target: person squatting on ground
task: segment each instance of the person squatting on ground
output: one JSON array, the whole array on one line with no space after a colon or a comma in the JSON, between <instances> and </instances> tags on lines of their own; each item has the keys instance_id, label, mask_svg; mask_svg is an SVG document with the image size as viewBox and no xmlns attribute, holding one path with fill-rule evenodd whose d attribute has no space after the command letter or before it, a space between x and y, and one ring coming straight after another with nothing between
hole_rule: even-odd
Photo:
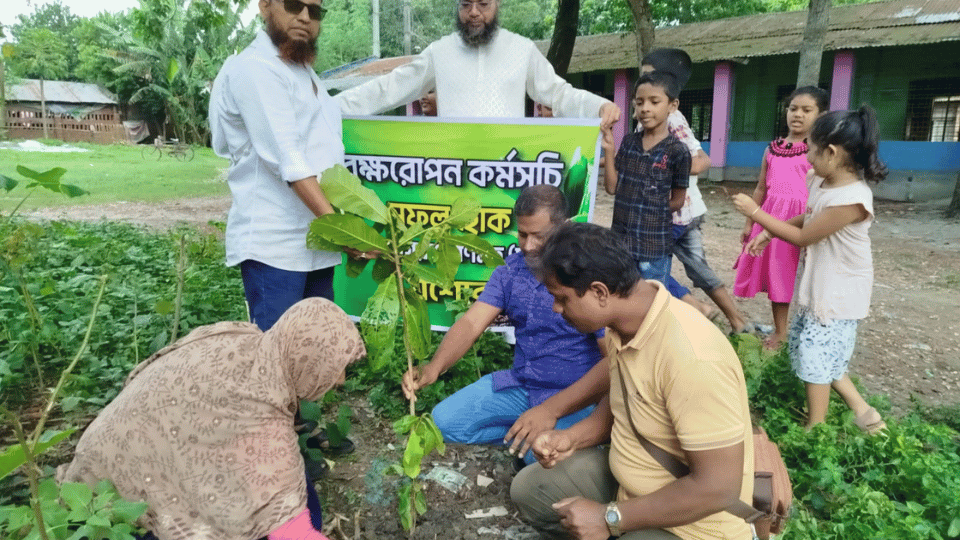
<instances>
[{"instance_id":1,"label":"person squatting on ground","mask_svg":"<svg viewBox=\"0 0 960 540\"><path fill-rule=\"evenodd\" d=\"M764 154L757 186L752 197L755 203L763 208L765 212L781 220L788 220L805 212L808 197L807 176L810 166L806 156L808 148L807 140L815 120L828 110L828 93L812 85L796 89L787 99L786 117L789 132L786 138L779 138L771 143ZM767 348L778 349L786 338L790 303L793 298L800 247L775 237L761 256L754 256L744 249L733 267L737 269L734 291L735 296L752 298L759 292L766 291L771 301L775 332L764 342ZM762 232L763 227L748 215L740 241L745 245Z\"/></svg>"},{"instance_id":2,"label":"person squatting on ground","mask_svg":"<svg viewBox=\"0 0 960 540\"><path fill-rule=\"evenodd\" d=\"M723 511L737 499L751 502L753 482L753 444L745 381L738 357L724 334L693 307L673 297L661 283L643 280L621 235L594 224L566 223L548 240L534 269L555 299L553 309L580 331L593 332L606 327L610 387L588 418L566 429L543 432L532 444L539 463L519 471L511 486L511 496L523 518L548 537L605 540L612 535L627 539L751 539L750 527L742 519ZM636 433L688 465L690 473L677 479L646 452ZM594 446L609 441L609 447Z\"/></svg>"},{"instance_id":3,"label":"person squatting on ground","mask_svg":"<svg viewBox=\"0 0 960 540\"><path fill-rule=\"evenodd\" d=\"M612 134L603 138L605 187L607 193L615 196L612 223L612 230L623 236L643 276L666 284L670 275L673 242L671 213L680 209L683 205L689 180L691 156L686 146L668 131L667 118L677 108L679 89L676 77L668 72L656 71L641 75L635 86L634 113L643 130L625 135L618 152L614 154Z\"/></svg>"},{"instance_id":4,"label":"person squatting on ground","mask_svg":"<svg viewBox=\"0 0 960 540\"><path fill-rule=\"evenodd\" d=\"M513 368L488 374L450 396L435 407L432 415L446 441L465 444L506 444L531 464L535 458L526 452L536 435L555 426L568 427L588 415L597 398L574 388L561 391L572 385L605 388L606 368L598 341L603 334L602 328L583 335L550 309L554 301L546 289L529 270L525 258L538 250L551 230L567 219L567 205L561 190L548 184L523 189L516 202L513 214L517 222L520 252L507 257L504 265L495 269L478 299L447 333L430 362L405 374L401 383L408 400L420 389L432 383L463 356L498 315L505 313L517 331Z\"/></svg>"},{"instance_id":5,"label":"person squatting on ground","mask_svg":"<svg viewBox=\"0 0 960 540\"><path fill-rule=\"evenodd\" d=\"M825 421L832 389L837 391L854 414L856 424L865 432L874 433L886 427L878 412L863 399L846 372L855 346L857 323L868 315L873 283L873 269L869 229L874 219L872 192L865 181L882 181L888 170L878 157L878 124L873 108L863 106L855 111L834 111L817 118L810 133L806 156L812 167L806 180L810 193L805 212L784 222L769 213L748 195L738 194L733 198L736 209L764 229L745 246L748 252L756 257L772 247L771 238L779 238L805 250L795 297L797 310L791 324L788 347L794 371L805 384L808 404L807 429Z\"/></svg>"},{"instance_id":6,"label":"person squatting on ground","mask_svg":"<svg viewBox=\"0 0 960 540\"><path fill-rule=\"evenodd\" d=\"M213 150L231 161L227 177L232 196L225 237L227 265L239 265L251 318L262 330L269 329L288 308L303 298L318 296L333 300L333 272L342 259L341 253L307 249L305 241L309 225L314 218L334 211L318 185L317 177L328 168L344 162L344 150L340 110L324 89L312 67L324 9L320 0L259 0L259 8L264 24L251 45L225 62L212 86L209 113Z\"/></svg>"},{"instance_id":7,"label":"person squatting on ground","mask_svg":"<svg viewBox=\"0 0 960 540\"><path fill-rule=\"evenodd\" d=\"M498 16L500 0L459 0L456 20L457 31L432 43L409 63L373 80L335 96L344 114L359 115L377 114L414 101L434 87L442 98L438 102L438 116L463 117L521 118L525 116L525 94L535 101L550 106L558 117L600 117L603 125L614 125L620 118L620 109L610 101L584 90L574 88L556 74L553 68L531 40L499 27Z\"/></svg>"},{"instance_id":8,"label":"person squatting on ground","mask_svg":"<svg viewBox=\"0 0 960 540\"><path fill-rule=\"evenodd\" d=\"M667 123L669 131L688 147L691 154L691 166L689 182L683 207L673 213L673 253L683 265L686 274L694 286L703 290L720 309L728 321L732 333L753 332L753 325L744 320L733 299L721 280L708 264L704 250L701 226L708 211L698 186L698 175L708 170L711 164L709 156L703 151L700 142L694 137L686 118L678 109L668 116ZM656 49L643 58L641 65L641 73L648 73L655 70L666 71L677 77L681 92L691 74L691 60L688 54L680 49ZM718 312L695 298L689 290L670 276L666 284L671 294L695 306L710 319L714 319Z\"/></svg>"},{"instance_id":9,"label":"person squatting on ground","mask_svg":"<svg viewBox=\"0 0 960 540\"><path fill-rule=\"evenodd\" d=\"M299 399L316 400L334 386L342 383L347 365L365 356L365 347L353 323L341 309L326 299L314 298L301 301L286 312L266 333L250 322L224 322L201 327L145 360L130 373L119 395L101 411L80 438L73 461L58 470L58 481L84 482L91 486L108 478L124 498L149 504L139 523L160 540L192 540L200 538L239 540L267 537L271 540L322 540L320 506L308 507L304 467L293 425Z\"/></svg>"}]
</instances>

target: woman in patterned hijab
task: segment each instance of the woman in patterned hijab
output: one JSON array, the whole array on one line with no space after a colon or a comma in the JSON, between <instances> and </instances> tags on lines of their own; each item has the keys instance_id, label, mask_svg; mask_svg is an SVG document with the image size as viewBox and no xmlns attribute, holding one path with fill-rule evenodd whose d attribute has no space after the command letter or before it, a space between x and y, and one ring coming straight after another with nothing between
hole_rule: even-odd
<instances>
[{"instance_id":1,"label":"woman in patterned hijab","mask_svg":"<svg viewBox=\"0 0 960 540\"><path fill-rule=\"evenodd\" d=\"M162 540L242 540L301 537L294 530L308 524L304 464L300 455L293 420L300 399L315 400L343 379L345 366L365 356L365 348L355 327L343 311L329 300L311 297L292 306L269 331L262 332L252 323L226 322L202 327L145 360L130 373L120 394L93 421L81 438L73 461L58 472L60 481L81 481L93 485L103 478L110 479L125 498L150 504L140 523ZM312 537L324 538L314 531Z\"/></svg>"}]
</instances>

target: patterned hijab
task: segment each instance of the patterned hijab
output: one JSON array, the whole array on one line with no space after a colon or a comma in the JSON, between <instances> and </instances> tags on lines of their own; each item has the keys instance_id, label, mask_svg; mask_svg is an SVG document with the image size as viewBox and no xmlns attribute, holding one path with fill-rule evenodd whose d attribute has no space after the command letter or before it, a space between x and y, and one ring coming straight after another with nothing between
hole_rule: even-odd
<instances>
[{"instance_id":1,"label":"patterned hijab","mask_svg":"<svg viewBox=\"0 0 960 540\"><path fill-rule=\"evenodd\" d=\"M161 540L252 540L266 535L305 509L305 472L292 422L300 399L315 400L336 384L347 365L365 356L365 348L354 325L340 308L328 300L313 297L292 306L268 332L261 332L254 324L228 322L202 327L145 360L130 373L120 394L101 412L81 437L73 461L58 470L59 481L81 481L92 485L107 477L126 499L146 501L150 506L140 522Z\"/></svg>"}]
</instances>

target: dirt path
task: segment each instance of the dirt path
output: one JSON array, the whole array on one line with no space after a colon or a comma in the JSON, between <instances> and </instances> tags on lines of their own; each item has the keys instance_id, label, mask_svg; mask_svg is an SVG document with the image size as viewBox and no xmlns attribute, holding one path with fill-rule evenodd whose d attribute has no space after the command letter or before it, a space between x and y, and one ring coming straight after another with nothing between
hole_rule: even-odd
<instances>
[{"instance_id":1,"label":"dirt path","mask_svg":"<svg viewBox=\"0 0 960 540\"><path fill-rule=\"evenodd\" d=\"M927 406L960 404L960 221L946 221L940 216L946 203L921 205L877 202L877 222L872 229L876 277L871 316L861 325L851 370L872 393L888 394L896 413L912 408L911 395ZM370 409L363 396L349 399L355 415L351 437L357 445L357 453L337 460L326 481L318 482L324 501L328 534L333 540L406 538L396 517L396 478L381 475L388 461L399 461L402 450L388 421ZM460 539L496 538L531 540L537 536L521 523L509 501L509 486L512 479L510 457L500 449L449 445L447 455L423 468L443 472L447 480L463 483L444 487L435 481L426 481L428 509L415 539L455 538ZM158 204L127 203L48 210L30 214L37 217L96 221L104 218L157 228L169 228L180 223L201 225L225 220L230 199L219 197L177 200ZM708 259L723 280L730 284L735 276L731 266L740 250L738 236L743 222L717 186L709 184L703 190L710 214L703 228ZM751 320L767 324L771 323L769 302L765 296L738 300L739 307ZM595 222L609 226L613 198L599 194ZM505 512L505 516L466 518L468 513L492 509ZM725 184L728 189L752 190L752 186ZM689 285L678 269L674 276ZM701 291L694 294L706 300Z\"/></svg>"}]
</instances>

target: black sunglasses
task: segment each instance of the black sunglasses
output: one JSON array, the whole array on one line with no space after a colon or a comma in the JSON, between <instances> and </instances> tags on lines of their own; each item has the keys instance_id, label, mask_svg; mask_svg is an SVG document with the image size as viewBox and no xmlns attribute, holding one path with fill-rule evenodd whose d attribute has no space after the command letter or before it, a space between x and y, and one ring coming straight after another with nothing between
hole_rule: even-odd
<instances>
[{"instance_id":1,"label":"black sunglasses","mask_svg":"<svg viewBox=\"0 0 960 540\"><path fill-rule=\"evenodd\" d=\"M305 7L308 11L309 18L316 21L322 21L327 11L327 10L318 4L307 4L299 0L284 0L283 2L285 11L293 15L299 15Z\"/></svg>"}]
</instances>

